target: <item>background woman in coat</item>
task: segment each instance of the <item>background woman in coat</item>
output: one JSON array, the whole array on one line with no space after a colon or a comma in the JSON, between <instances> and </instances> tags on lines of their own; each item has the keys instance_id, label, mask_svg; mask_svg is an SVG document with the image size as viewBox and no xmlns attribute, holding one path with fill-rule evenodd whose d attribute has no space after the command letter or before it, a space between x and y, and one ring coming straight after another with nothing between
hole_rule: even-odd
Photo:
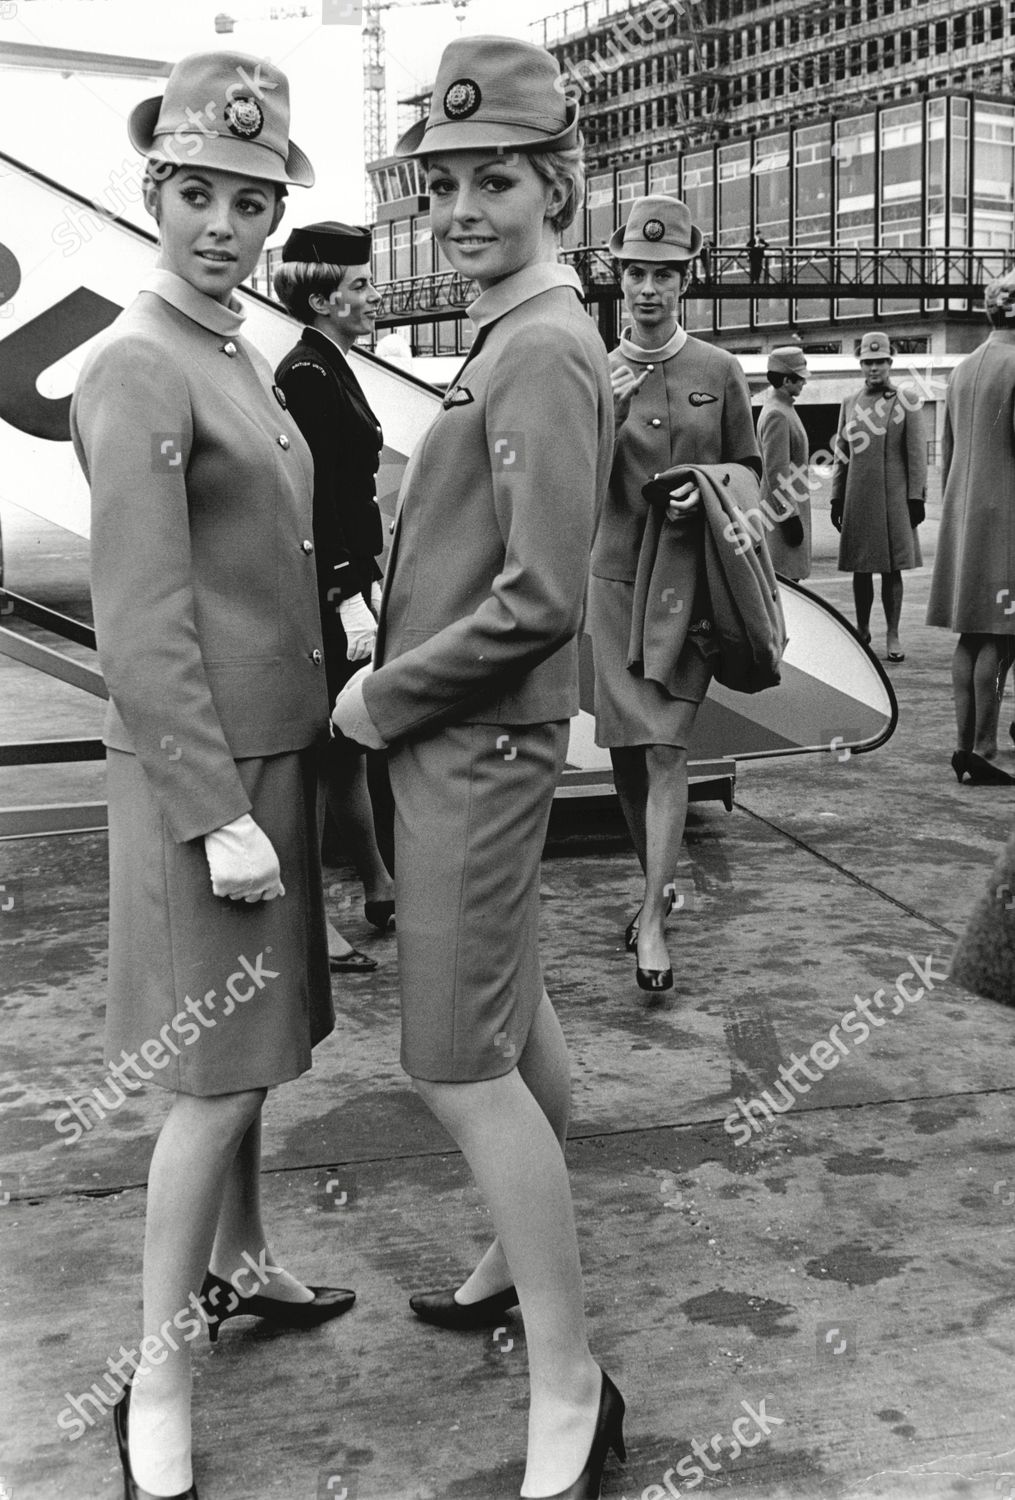
<instances>
[{"instance_id":1,"label":"background woman in coat","mask_svg":"<svg viewBox=\"0 0 1015 1500\"><path fill-rule=\"evenodd\" d=\"M959 782L967 773L972 781L1008 784L1014 778L998 763L998 724L1006 677L1015 657L1015 273L988 286L985 305L993 329L985 343L956 368L948 385L943 444L943 510L928 608L927 623L958 632L952 675L957 725L957 748L951 761Z\"/></svg>"},{"instance_id":2,"label":"background woman in coat","mask_svg":"<svg viewBox=\"0 0 1015 1500\"><path fill-rule=\"evenodd\" d=\"M592 555L589 622L595 657L596 741L610 750L618 795L645 878L644 902L625 934L628 948L637 952L636 981L647 991L672 988L673 979L664 931L686 817L688 790L688 746L696 715L711 680L712 625L701 557L702 536L697 487L687 482L672 493L666 512L671 523L684 528L691 587L669 607L691 612L691 628L674 676L675 694L629 669L635 577L649 509L641 488L657 474L679 464L744 463L761 472L747 383L735 357L688 335L679 323L679 300L702 239L683 202L662 194L636 200L626 226L616 230L609 247L622 266L623 305L631 319L610 359L617 427L616 451L605 510Z\"/></svg>"},{"instance_id":3,"label":"background woman in coat","mask_svg":"<svg viewBox=\"0 0 1015 1500\"><path fill-rule=\"evenodd\" d=\"M525 1497L596 1497L609 1447L621 1448L622 1399L588 1352L578 1251L563 1145L569 1108L569 1061L560 1027L543 986L538 949L539 867L551 804L578 701L576 635L582 616L589 551L612 452L613 417L605 350L578 298L577 275L557 264L558 233L575 217L583 181L575 104L562 93L558 65L544 49L504 38L478 37L452 43L441 57L428 120L411 129L399 149L426 158L434 234L453 267L475 278L482 293L469 309L477 331L471 354L410 462L404 482L380 620L374 671L353 679L334 711L337 727L369 744L388 744L395 806L397 933L402 990L403 1064L425 1101L458 1142L490 1206L497 1239L463 1286L411 1299L418 1316L451 1328L490 1326L521 1303L532 1380Z\"/></svg>"},{"instance_id":4,"label":"background woman in coat","mask_svg":"<svg viewBox=\"0 0 1015 1500\"><path fill-rule=\"evenodd\" d=\"M857 631L865 643L870 641L870 619L874 598L873 573L882 574L882 600L887 626L886 657L891 663L905 660L898 636L903 599L902 572L923 564L916 528L925 517L927 450L923 419L918 403L891 383L891 345L885 333L866 333L861 340L860 362L865 378L863 389L842 401L835 444L831 492L831 520L840 534L838 569L852 572Z\"/></svg>"},{"instance_id":5,"label":"background woman in coat","mask_svg":"<svg viewBox=\"0 0 1015 1500\"><path fill-rule=\"evenodd\" d=\"M145 1353L114 1415L127 1496L196 1496L191 1468L189 1339L242 1307L281 1325L308 1326L351 1306L352 1293L309 1288L274 1263L259 1209L260 1113L267 1089L309 1069L312 1047L333 1028L316 823L317 750L328 709L311 545L312 463L299 430L277 399L268 362L241 339L242 311L231 293L248 277L281 213L287 183L311 184L312 168L288 136L288 82L273 64L225 51L187 57L170 74L164 97L145 100L130 115L131 141L148 159L144 202L161 229L157 270L85 362L71 409L72 435L92 491L92 589L100 663L111 695L106 724L110 866L110 941L106 1052L112 1063L140 1054L173 1100L153 1153L148 1185L144 1273ZM189 1308L204 1308L187 1333L166 1338Z\"/></svg>"},{"instance_id":6,"label":"background woman in coat","mask_svg":"<svg viewBox=\"0 0 1015 1500\"><path fill-rule=\"evenodd\" d=\"M805 356L800 348L790 345L771 350L768 357L767 377L771 388L758 419L757 433L762 461L761 505L779 518L767 535L768 550L776 573L791 580L806 580L811 570L811 505L805 482L810 450L806 430L794 407L806 384L808 373Z\"/></svg>"},{"instance_id":7,"label":"background woman in coat","mask_svg":"<svg viewBox=\"0 0 1015 1500\"><path fill-rule=\"evenodd\" d=\"M383 446L383 433L346 356L358 338L371 332L382 299L370 279L371 232L366 228L328 221L292 231L274 278L275 291L291 313L306 323L301 338L275 371L290 411L309 444L314 459L314 540L329 702L373 651L382 573L377 561L383 547L382 517L376 502L375 479ZM392 879L378 850L363 747L338 734L324 752L324 789L338 831L364 885L366 918L382 931L394 911ZM374 967L374 961L358 953L332 928L328 938L333 970Z\"/></svg>"}]
</instances>

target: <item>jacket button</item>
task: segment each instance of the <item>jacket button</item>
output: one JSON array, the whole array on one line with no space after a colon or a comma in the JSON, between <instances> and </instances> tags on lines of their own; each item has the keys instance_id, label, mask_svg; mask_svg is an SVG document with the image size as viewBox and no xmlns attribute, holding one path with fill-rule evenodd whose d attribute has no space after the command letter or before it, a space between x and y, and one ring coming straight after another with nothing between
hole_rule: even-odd
<instances>
[{"instance_id":1,"label":"jacket button","mask_svg":"<svg viewBox=\"0 0 1015 1500\"><path fill-rule=\"evenodd\" d=\"M315 648L311 654L311 658L315 665L321 665L323 661L323 655L320 649Z\"/></svg>"},{"instance_id":2,"label":"jacket button","mask_svg":"<svg viewBox=\"0 0 1015 1500\"><path fill-rule=\"evenodd\" d=\"M222 347L222 352L224 353L229 357L234 357L237 352L237 346L231 341L227 341Z\"/></svg>"},{"instance_id":3,"label":"jacket button","mask_svg":"<svg viewBox=\"0 0 1015 1500\"><path fill-rule=\"evenodd\" d=\"M389 524L388 528L389 534L393 535L395 531L395 522L393 519Z\"/></svg>"},{"instance_id":4,"label":"jacket button","mask_svg":"<svg viewBox=\"0 0 1015 1500\"><path fill-rule=\"evenodd\" d=\"M730 476L728 473L723 476L722 483L727 486L730 482Z\"/></svg>"},{"instance_id":5,"label":"jacket button","mask_svg":"<svg viewBox=\"0 0 1015 1500\"><path fill-rule=\"evenodd\" d=\"M284 450L288 450L290 446L290 440L286 434L282 432L279 436L277 440L280 447Z\"/></svg>"},{"instance_id":6,"label":"jacket button","mask_svg":"<svg viewBox=\"0 0 1015 1500\"><path fill-rule=\"evenodd\" d=\"M306 539L302 541L301 546L303 552L308 555L312 554L314 550L313 544L310 540Z\"/></svg>"},{"instance_id":7,"label":"jacket button","mask_svg":"<svg viewBox=\"0 0 1015 1500\"><path fill-rule=\"evenodd\" d=\"M658 417L650 419L649 423L652 427L657 428L662 425L661 421Z\"/></svg>"}]
</instances>

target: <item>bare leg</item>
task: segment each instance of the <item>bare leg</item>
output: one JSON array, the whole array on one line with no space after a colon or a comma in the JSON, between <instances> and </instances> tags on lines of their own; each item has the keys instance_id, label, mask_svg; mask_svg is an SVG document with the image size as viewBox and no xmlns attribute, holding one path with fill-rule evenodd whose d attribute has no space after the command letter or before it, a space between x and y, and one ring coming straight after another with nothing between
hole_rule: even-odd
<instances>
[{"instance_id":1,"label":"bare leg","mask_svg":"<svg viewBox=\"0 0 1015 1500\"><path fill-rule=\"evenodd\" d=\"M176 1496L192 1483L190 1410L191 1378L190 1348L176 1319L185 1310L192 1321L192 1297L199 1293L212 1248L224 1185L244 1137L259 1114L266 1093L265 1089L207 1098L177 1094L156 1143L149 1172L144 1263L144 1334L157 1339L158 1346L152 1357L140 1360L131 1396L129 1428L130 1459L138 1485L155 1495Z\"/></svg>"},{"instance_id":2,"label":"bare leg","mask_svg":"<svg viewBox=\"0 0 1015 1500\"><path fill-rule=\"evenodd\" d=\"M534 1018L518 1067L521 1077L542 1110L562 1147L565 1143L570 1110L570 1063L566 1045L557 1017L544 989L542 1000ZM467 1303L477 1301L503 1290L512 1283L512 1274L498 1236L492 1243L470 1276L456 1294L457 1300Z\"/></svg>"},{"instance_id":3,"label":"bare leg","mask_svg":"<svg viewBox=\"0 0 1015 1500\"><path fill-rule=\"evenodd\" d=\"M646 821L647 837L647 862L645 894L638 931L637 960L640 968L662 970L671 967L664 929L668 899L675 878L688 805L688 755L685 749L675 746L646 746L648 789ZM687 704L691 724L698 705Z\"/></svg>"},{"instance_id":4,"label":"bare leg","mask_svg":"<svg viewBox=\"0 0 1015 1500\"><path fill-rule=\"evenodd\" d=\"M305 1302L313 1300L313 1292L277 1265L267 1245L261 1212L260 1181L261 1142L261 1118L259 1114L247 1131L235 1156L226 1181L210 1263L211 1270L222 1279L231 1280L235 1273L245 1267L246 1271L236 1288L240 1295L254 1292L283 1301ZM259 1274L253 1274L252 1266L258 1268Z\"/></svg>"},{"instance_id":5,"label":"bare leg","mask_svg":"<svg viewBox=\"0 0 1015 1500\"><path fill-rule=\"evenodd\" d=\"M881 583L881 593L887 628L887 638L886 643L888 655L901 652L899 633L904 588L901 570L882 574Z\"/></svg>"},{"instance_id":6,"label":"bare leg","mask_svg":"<svg viewBox=\"0 0 1015 1500\"><path fill-rule=\"evenodd\" d=\"M644 745L611 749L610 754L613 767L615 785L623 814L643 873L646 869L646 808L648 787Z\"/></svg>"},{"instance_id":7,"label":"bare leg","mask_svg":"<svg viewBox=\"0 0 1015 1500\"><path fill-rule=\"evenodd\" d=\"M567 1170L561 1146L542 1108L516 1069L503 1077L476 1083L416 1083L421 1096L458 1143L488 1204L518 1291L526 1329L531 1391L527 1464L522 1494L550 1496L574 1482L587 1460L598 1409L602 1378L587 1346L582 1279Z\"/></svg>"},{"instance_id":8,"label":"bare leg","mask_svg":"<svg viewBox=\"0 0 1015 1500\"><path fill-rule=\"evenodd\" d=\"M329 755L323 780L328 805L345 849L351 858L363 887L366 900L389 900L394 898L394 884L378 849L374 825L373 812L367 781L365 756L361 754L353 755L343 751Z\"/></svg>"},{"instance_id":9,"label":"bare leg","mask_svg":"<svg viewBox=\"0 0 1015 1500\"><path fill-rule=\"evenodd\" d=\"M966 752L973 751L976 734L976 714L973 678L980 637L967 633L959 635L952 662L952 680L957 728L957 750Z\"/></svg>"},{"instance_id":10,"label":"bare leg","mask_svg":"<svg viewBox=\"0 0 1015 1500\"><path fill-rule=\"evenodd\" d=\"M870 633L870 618L873 605L873 576L869 573L853 573L853 591L858 633L863 638L868 638Z\"/></svg>"}]
</instances>

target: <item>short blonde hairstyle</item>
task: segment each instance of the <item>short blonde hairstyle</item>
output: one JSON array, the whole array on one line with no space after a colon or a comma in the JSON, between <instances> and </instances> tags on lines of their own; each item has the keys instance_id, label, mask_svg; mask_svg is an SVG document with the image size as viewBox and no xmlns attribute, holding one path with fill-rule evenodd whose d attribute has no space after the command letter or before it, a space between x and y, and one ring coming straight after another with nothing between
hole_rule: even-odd
<instances>
[{"instance_id":1,"label":"short blonde hairstyle","mask_svg":"<svg viewBox=\"0 0 1015 1500\"><path fill-rule=\"evenodd\" d=\"M572 224L585 199L586 171L584 162L583 137L579 133L578 144L574 147L566 150L525 152L537 174L546 182L564 189L566 194L564 204L551 221L553 228L560 234Z\"/></svg>"},{"instance_id":2,"label":"short blonde hairstyle","mask_svg":"<svg viewBox=\"0 0 1015 1500\"><path fill-rule=\"evenodd\" d=\"M338 291L349 268L343 265L289 261L283 263L274 271L273 282L276 295L289 312L305 324L312 323L317 314L310 304L310 295L317 294L328 299Z\"/></svg>"}]
</instances>

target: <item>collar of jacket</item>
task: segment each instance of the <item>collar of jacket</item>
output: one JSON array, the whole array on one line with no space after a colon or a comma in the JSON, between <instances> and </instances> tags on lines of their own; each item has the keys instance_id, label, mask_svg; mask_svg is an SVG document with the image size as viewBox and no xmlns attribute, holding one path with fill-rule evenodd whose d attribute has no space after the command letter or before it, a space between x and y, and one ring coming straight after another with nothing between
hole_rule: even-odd
<instances>
[{"instance_id":1,"label":"collar of jacket","mask_svg":"<svg viewBox=\"0 0 1015 1500\"><path fill-rule=\"evenodd\" d=\"M182 277L166 269L157 269L147 277L140 290L153 293L189 318L215 334L234 337L240 334L246 314L233 295L228 306L200 292Z\"/></svg>"},{"instance_id":2,"label":"collar of jacket","mask_svg":"<svg viewBox=\"0 0 1015 1500\"><path fill-rule=\"evenodd\" d=\"M327 356L333 356L336 351L342 363L348 365L348 357L337 340L327 333L312 325L307 325L303 331L303 340Z\"/></svg>"},{"instance_id":3,"label":"collar of jacket","mask_svg":"<svg viewBox=\"0 0 1015 1500\"><path fill-rule=\"evenodd\" d=\"M1010 344L1015 343L1015 329L993 328L989 335L988 342Z\"/></svg>"},{"instance_id":4,"label":"collar of jacket","mask_svg":"<svg viewBox=\"0 0 1015 1500\"><path fill-rule=\"evenodd\" d=\"M524 268L485 290L466 310L477 330L484 328L521 304L555 287L569 287L582 296L582 283L574 269L554 262L538 262Z\"/></svg>"},{"instance_id":5,"label":"collar of jacket","mask_svg":"<svg viewBox=\"0 0 1015 1500\"><path fill-rule=\"evenodd\" d=\"M667 342L655 349L645 349L631 341L631 328L626 328L622 331L619 346L620 351L624 357L634 363L645 364L658 364L678 354L686 343L688 336L685 329L678 324L675 332Z\"/></svg>"}]
</instances>

